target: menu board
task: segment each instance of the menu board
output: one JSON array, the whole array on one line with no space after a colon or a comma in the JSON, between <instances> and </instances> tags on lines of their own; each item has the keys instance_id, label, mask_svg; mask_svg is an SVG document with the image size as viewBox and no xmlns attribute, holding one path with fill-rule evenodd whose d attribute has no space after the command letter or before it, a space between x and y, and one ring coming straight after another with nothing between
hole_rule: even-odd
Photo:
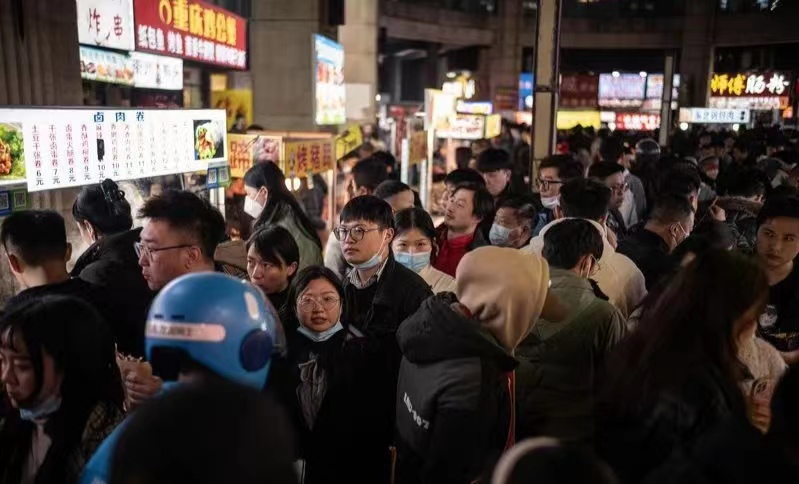
<instances>
[{"instance_id":1,"label":"menu board","mask_svg":"<svg viewBox=\"0 0 799 484\"><path fill-rule=\"evenodd\" d=\"M321 173L333 169L335 164L332 142L329 140L306 140L284 142L285 163L282 168L286 176L296 176L300 177L313 174Z\"/></svg>"},{"instance_id":2,"label":"menu board","mask_svg":"<svg viewBox=\"0 0 799 484\"><path fill-rule=\"evenodd\" d=\"M133 63L127 55L110 51L80 46L79 50L81 74L82 79L127 85L133 85L135 76Z\"/></svg>"},{"instance_id":3,"label":"menu board","mask_svg":"<svg viewBox=\"0 0 799 484\"><path fill-rule=\"evenodd\" d=\"M76 9L77 13L78 43L129 51L134 49L134 42L133 11L132 0L77 0Z\"/></svg>"},{"instance_id":4,"label":"menu board","mask_svg":"<svg viewBox=\"0 0 799 484\"><path fill-rule=\"evenodd\" d=\"M315 106L314 107L316 125L334 125L346 123L346 97L343 71L344 65L344 46L322 36L314 34L313 39L313 49Z\"/></svg>"},{"instance_id":5,"label":"menu board","mask_svg":"<svg viewBox=\"0 0 799 484\"><path fill-rule=\"evenodd\" d=\"M279 163L281 157L282 139L279 137L274 137L258 135L234 134L228 134L228 149L231 173L231 177L236 178L243 178L246 172L255 162L268 161Z\"/></svg>"},{"instance_id":6,"label":"menu board","mask_svg":"<svg viewBox=\"0 0 799 484\"><path fill-rule=\"evenodd\" d=\"M206 171L209 162L227 160L224 110L148 110L138 109L100 110L78 109L35 109L0 109L0 183L17 183L26 179L29 192L98 183L104 179L124 180L195 171Z\"/></svg>"},{"instance_id":7,"label":"menu board","mask_svg":"<svg viewBox=\"0 0 799 484\"><path fill-rule=\"evenodd\" d=\"M624 74L614 73L617 75L609 74L600 74L599 81L599 105L610 107L626 107L641 106L645 97L646 77L639 74Z\"/></svg>"},{"instance_id":8,"label":"menu board","mask_svg":"<svg viewBox=\"0 0 799 484\"><path fill-rule=\"evenodd\" d=\"M131 52L130 55L133 65L134 86L143 88L172 90L183 90L183 61L180 59L137 52Z\"/></svg>"}]
</instances>

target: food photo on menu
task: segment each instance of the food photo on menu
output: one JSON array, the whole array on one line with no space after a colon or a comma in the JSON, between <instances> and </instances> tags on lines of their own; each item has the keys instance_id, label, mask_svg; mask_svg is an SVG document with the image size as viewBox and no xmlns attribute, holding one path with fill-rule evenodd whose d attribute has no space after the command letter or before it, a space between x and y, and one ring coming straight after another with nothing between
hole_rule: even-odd
<instances>
[{"instance_id":1,"label":"food photo on menu","mask_svg":"<svg viewBox=\"0 0 799 484\"><path fill-rule=\"evenodd\" d=\"M206 120L194 120L194 146L195 160L204 160L224 157L225 152L224 141L225 124L218 121Z\"/></svg>"},{"instance_id":2,"label":"food photo on menu","mask_svg":"<svg viewBox=\"0 0 799 484\"><path fill-rule=\"evenodd\" d=\"M26 175L22 126L16 123L0 123L0 181L17 180L26 180Z\"/></svg>"}]
</instances>

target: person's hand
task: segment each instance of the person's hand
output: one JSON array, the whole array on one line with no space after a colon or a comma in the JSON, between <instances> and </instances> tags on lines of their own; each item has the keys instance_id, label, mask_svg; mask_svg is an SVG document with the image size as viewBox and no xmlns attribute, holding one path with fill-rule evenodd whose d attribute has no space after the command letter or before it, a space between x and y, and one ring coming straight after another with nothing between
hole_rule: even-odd
<instances>
[{"instance_id":1,"label":"person's hand","mask_svg":"<svg viewBox=\"0 0 799 484\"><path fill-rule=\"evenodd\" d=\"M132 410L141 405L159 393L163 385L163 381L159 377L152 375L144 375L131 372L126 376L124 381L127 397L128 409Z\"/></svg>"},{"instance_id":2,"label":"person's hand","mask_svg":"<svg viewBox=\"0 0 799 484\"><path fill-rule=\"evenodd\" d=\"M769 430L771 419L771 401L774 389L774 381L767 379L758 379L752 385L748 400L749 414L753 425L764 434Z\"/></svg>"},{"instance_id":3,"label":"person's hand","mask_svg":"<svg viewBox=\"0 0 799 484\"><path fill-rule=\"evenodd\" d=\"M757 402L752 404L750 411L750 417L753 425L764 434L767 432L770 426L771 418L771 411L768 404L758 403Z\"/></svg>"},{"instance_id":4,"label":"person's hand","mask_svg":"<svg viewBox=\"0 0 799 484\"><path fill-rule=\"evenodd\" d=\"M716 201L718 200L714 200L714 201L708 209L710 216L715 220L719 222L726 222L726 211L720 207L716 206Z\"/></svg>"}]
</instances>

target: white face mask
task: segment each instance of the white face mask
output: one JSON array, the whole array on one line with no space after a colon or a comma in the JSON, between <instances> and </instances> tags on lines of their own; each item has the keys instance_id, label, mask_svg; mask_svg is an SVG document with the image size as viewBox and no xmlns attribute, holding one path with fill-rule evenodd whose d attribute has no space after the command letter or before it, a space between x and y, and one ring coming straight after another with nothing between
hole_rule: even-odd
<instances>
[{"instance_id":1,"label":"white face mask","mask_svg":"<svg viewBox=\"0 0 799 484\"><path fill-rule=\"evenodd\" d=\"M260 216L264 209L264 206L260 204L256 201L248 196L246 195L243 209L245 213L252 217L252 218L256 219Z\"/></svg>"},{"instance_id":2,"label":"white face mask","mask_svg":"<svg viewBox=\"0 0 799 484\"><path fill-rule=\"evenodd\" d=\"M543 206L548 209L553 210L557 207L559 206L559 196L553 196L551 197L541 197L541 201Z\"/></svg>"}]
</instances>

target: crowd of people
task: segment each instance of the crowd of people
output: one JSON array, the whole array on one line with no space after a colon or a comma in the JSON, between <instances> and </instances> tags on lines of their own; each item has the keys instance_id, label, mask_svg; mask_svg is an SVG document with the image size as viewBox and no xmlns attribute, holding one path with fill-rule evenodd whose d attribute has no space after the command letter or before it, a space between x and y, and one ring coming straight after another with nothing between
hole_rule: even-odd
<instances>
[{"instance_id":1,"label":"crowd of people","mask_svg":"<svg viewBox=\"0 0 799 484\"><path fill-rule=\"evenodd\" d=\"M390 154L370 154L352 167L350 195L326 244L273 162L258 163L246 173L244 211L252 220L252 235L247 240L228 240L223 215L206 200L190 192L169 190L149 198L136 214L113 180L82 188L71 213L89 247L68 272L71 251L63 216L49 209L14 212L1 222L0 243L21 291L5 305L0 318L0 483L270 482L275 483L573 483L620 484L793 482L799 475L799 265L799 160L795 144L780 131L679 134L665 150L652 140L578 129L562 139L563 152L549 157L532 173L535 192L524 183L527 147L501 144L459 154L459 167L443 179L443 221L437 226L411 187L395 179Z\"/></svg>"}]
</instances>

